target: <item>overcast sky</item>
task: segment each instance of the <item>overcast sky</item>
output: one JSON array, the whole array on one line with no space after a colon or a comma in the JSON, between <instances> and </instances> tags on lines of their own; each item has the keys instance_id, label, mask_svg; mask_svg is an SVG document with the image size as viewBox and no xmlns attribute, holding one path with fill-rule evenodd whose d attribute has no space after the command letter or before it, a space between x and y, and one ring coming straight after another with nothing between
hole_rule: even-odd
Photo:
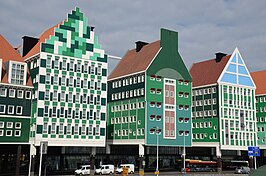
<instances>
[{"instance_id":1,"label":"overcast sky","mask_svg":"<svg viewBox=\"0 0 266 176\"><path fill-rule=\"evenodd\" d=\"M266 0L157 0L42 0L0 0L0 33L14 46L21 44L23 35L33 36L37 36L45 30L65 19L70 11L78 6L88 19L88 26L95 26L95 33L99 36L99 41L106 53L111 55L123 57L127 50L135 47L135 42L139 40L148 42L152 42L160 39L160 28L167 28L179 32L179 51L188 69L191 67L192 63L213 58L216 52L223 52L230 55L237 46L250 71L266 70L266 63L265 59L266 53Z\"/></svg>"}]
</instances>

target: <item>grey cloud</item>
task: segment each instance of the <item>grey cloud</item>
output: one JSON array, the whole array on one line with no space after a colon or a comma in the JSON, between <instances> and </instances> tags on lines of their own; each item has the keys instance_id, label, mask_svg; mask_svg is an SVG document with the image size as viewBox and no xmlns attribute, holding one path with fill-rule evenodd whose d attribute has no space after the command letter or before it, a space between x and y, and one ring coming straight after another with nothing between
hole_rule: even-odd
<instances>
[{"instance_id":1,"label":"grey cloud","mask_svg":"<svg viewBox=\"0 0 266 176\"><path fill-rule=\"evenodd\" d=\"M236 46L238 47L250 70L253 71L265 69L266 65L264 61L266 41L265 21L266 17L266 2L262 0L251 1L247 0L216 0L218 1L208 0L195 1L189 0L168 0L164 1L158 0L85 0L68 1L64 0L48 0L44 1L28 0L9 0L0 2L0 33L3 35L15 46L21 43L21 36L26 35L37 36L46 29L65 19L67 14L78 5L88 18L88 24L96 27L95 31L99 38L99 42L108 54L114 55L122 57L128 50L134 47L134 42L140 40L151 42L160 39L160 28L163 27L174 30L179 31L179 50L186 64L189 69L193 62L209 59L214 57L214 52L221 51L231 54Z\"/></svg>"}]
</instances>

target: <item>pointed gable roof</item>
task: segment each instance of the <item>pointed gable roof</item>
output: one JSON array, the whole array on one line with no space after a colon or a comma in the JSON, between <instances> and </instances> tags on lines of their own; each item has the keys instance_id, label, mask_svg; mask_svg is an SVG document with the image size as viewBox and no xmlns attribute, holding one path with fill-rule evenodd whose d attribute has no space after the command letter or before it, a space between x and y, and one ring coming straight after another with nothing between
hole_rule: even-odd
<instances>
[{"instance_id":1,"label":"pointed gable roof","mask_svg":"<svg viewBox=\"0 0 266 176\"><path fill-rule=\"evenodd\" d=\"M238 49L236 47L230 58L223 72L218 80L218 83L226 83L238 85L251 87L254 88L256 87L249 72L241 55Z\"/></svg>"},{"instance_id":2,"label":"pointed gable roof","mask_svg":"<svg viewBox=\"0 0 266 176\"><path fill-rule=\"evenodd\" d=\"M0 34L0 57L2 60L2 77L0 78L2 83L8 83L8 80L7 71L4 65L4 63L10 61L10 60L19 62L23 62L24 63L23 59L20 55L17 50L15 50L7 40ZM26 85L28 86L32 86L32 81L29 75L28 69L27 72Z\"/></svg>"},{"instance_id":3,"label":"pointed gable roof","mask_svg":"<svg viewBox=\"0 0 266 176\"><path fill-rule=\"evenodd\" d=\"M23 58L20 55L9 43L0 33L0 58L2 58L4 63L5 62L6 62L10 60L21 62L23 62Z\"/></svg>"},{"instance_id":4,"label":"pointed gable roof","mask_svg":"<svg viewBox=\"0 0 266 176\"><path fill-rule=\"evenodd\" d=\"M221 61L217 62L215 58L213 59L200 62L196 63L193 64L190 70L190 75L191 73L192 79L193 87L196 87L206 85L213 84L217 83L217 81L222 72L225 67L227 63L230 58L230 54L226 56L222 57Z\"/></svg>"},{"instance_id":5,"label":"pointed gable roof","mask_svg":"<svg viewBox=\"0 0 266 176\"><path fill-rule=\"evenodd\" d=\"M266 70L262 70L264 71L259 71L250 73L254 82L256 86L256 95L259 95L266 94Z\"/></svg>"},{"instance_id":6,"label":"pointed gable roof","mask_svg":"<svg viewBox=\"0 0 266 176\"><path fill-rule=\"evenodd\" d=\"M128 75L140 72L145 71L150 64L157 53L160 49L160 40L149 44L145 45L141 50L137 52L136 49L132 49L128 51L116 67L112 72L108 78L109 80L127 75Z\"/></svg>"}]
</instances>

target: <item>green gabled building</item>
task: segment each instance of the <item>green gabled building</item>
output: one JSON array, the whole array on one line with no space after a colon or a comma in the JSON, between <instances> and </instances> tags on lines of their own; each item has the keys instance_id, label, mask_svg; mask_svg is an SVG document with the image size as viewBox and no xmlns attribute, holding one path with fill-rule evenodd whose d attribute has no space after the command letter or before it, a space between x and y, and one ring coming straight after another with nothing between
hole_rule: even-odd
<instances>
[{"instance_id":1,"label":"green gabled building","mask_svg":"<svg viewBox=\"0 0 266 176\"><path fill-rule=\"evenodd\" d=\"M81 9L77 8L67 15L67 19L63 21L42 33L38 39L30 37L24 37L23 50L23 56L29 67L33 82L34 87L33 112L30 141L36 146L40 146L40 142L48 142L48 152L52 153L54 159L52 159L52 170L63 169L75 169L78 163L82 164L84 160L89 160L89 155L94 156L97 152L95 147L104 147L106 139L106 117L107 95L107 56L99 43L93 27L87 24L88 20L80 10Z\"/></svg>"},{"instance_id":2,"label":"green gabled building","mask_svg":"<svg viewBox=\"0 0 266 176\"><path fill-rule=\"evenodd\" d=\"M23 60L18 51L14 49L2 35L0 35L0 172L3 173L15 174L16 168L16 164L17 158L21 158L21 163L28 159L29 143L29 135L30 127L31 111L32 89L33 89L32 82L28 70L27 64Z\"/></svg>"},{"instance_id":3,"label":"green gabled building","mask_svg":"<svg viewBox=\"0 0 266 176\"><path fill-rule=\"evenodd\" d=\"M240 153L248 150L248 146L257 146L257 135L255 105L255 91L256 87L252 79L241 55L237 48L235 49L232 55L228 55L221 53L216 53L216 58L210 60L194 63L190 71L193 81L192 115L193 147L206 147L198 152L200 158L204 152L201 151L210 149L208 156L210 159L227 155L226 157L233 159L237 159L237 157L244 160L248 152Z\"/></svg>"},{"instance_id":4,"label":"green gabled building","mask_svg":"<svg viewBox=\"0 0 266 176\"><path fill-rule=\"evenodd\" d=\"M266 71L264 70L262 71L252 72L251 75L253 79L256 86L256 94L255 92L256 100L256 111L257 131L257 145L260 147L261 151L261 156L259 160L259 165L266 163L265 159L264 158L266 150L266 85L265 81L266 75Z\"/></svg>"},{"instance_id":5,"label":"green gabled building","mask_svg":"<svg viewBox=\"0 0 266 176\"><path fill-rule=\"evenodd\" d=\"M160 167L173 167L177 157L180 157L181 152L180 147L187 146L191 146L191 77L178 51L178 33L165 29L161 29L161 40L151 43L142 42L140 41L136 42L136 48L128 51L108 78L108 95L107 99L108 103L107 140L107 149L111 154L111 159L122 158L124 159L117 162L131 162L136 164L144 158L146 161L146 168L154 168L154 162L156 162L156 148L157 142L160 147L159 153L170 165L164 166L162 162Z\"/></svg>"}]
</instances>

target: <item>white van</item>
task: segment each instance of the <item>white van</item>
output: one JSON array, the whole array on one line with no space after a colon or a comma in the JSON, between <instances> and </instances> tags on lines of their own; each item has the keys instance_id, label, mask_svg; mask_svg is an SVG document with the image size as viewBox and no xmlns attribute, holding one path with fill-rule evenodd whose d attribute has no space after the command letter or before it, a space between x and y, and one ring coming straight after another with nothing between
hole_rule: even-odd
<instances>
[{"instance_id":1,"label":"white van","mask_svg":"<svg viewBox=\"0 0 266 176\"><path fill-rule=\"evenodd\" d=\"M95 170L95 174L101 174L99 175L106 174L113 174L114 172L114 165L109 164L107 165L102 165L98 168Z\"/></svg>"},{"instance_id":2,"label":"white van","mask_svg":"<svg viewBox=\"0 0 266 176\"><path fill-rule=\"evenodd\" d=\"M135 169L134 164L121 164L118 168L117 166L116 173L122 173L123 171L123 167L127 167L128 169L128 173L130 174L134 174Z\"/></svg>"},{"instance_id":3,"label":"white van","mask_svg":"<svg viewBox=\"0 0 266 176\"><path fill-rule=\"evenodd\" d=\"M90 173L90 165L81 165L81 167L76 170L75 171L75 175L89 175Z\"/></svg>"}]
</instances>

